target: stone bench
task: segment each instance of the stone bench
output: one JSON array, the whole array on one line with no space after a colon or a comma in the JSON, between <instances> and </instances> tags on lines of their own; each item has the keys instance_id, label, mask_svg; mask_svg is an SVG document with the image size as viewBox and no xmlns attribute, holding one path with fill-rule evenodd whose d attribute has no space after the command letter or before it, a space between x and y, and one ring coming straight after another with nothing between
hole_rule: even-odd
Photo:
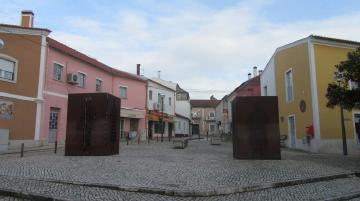
<instances>
[{"instance_id":1,"label":"stone bench","mask_svg":"<svg viewBox=\"0 0 360 201\"><path fill-rule=\"evenodd\" d=\"M185 147L189 144L188 143L189 138L174 138L172 141L174 145L174 148L183 148L181 149L187 148Z\"/></svg>"}]
</instances>

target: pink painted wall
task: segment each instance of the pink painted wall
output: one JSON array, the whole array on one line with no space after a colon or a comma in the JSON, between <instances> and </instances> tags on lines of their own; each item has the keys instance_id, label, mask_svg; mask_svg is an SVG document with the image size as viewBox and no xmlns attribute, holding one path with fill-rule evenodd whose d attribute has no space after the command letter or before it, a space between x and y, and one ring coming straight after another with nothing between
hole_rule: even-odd
<instances>
[{"instance_id":1,"label":"pink painted wall","mask_svg":"<svg viewBox=\"0 0 360 201\"><path fill-rule=\"evenodd\" d=\"M133 109L134 108L145 110L146 108L146 82L111 75L111 74L80 60L66 54L60 52L52 48L48 47L47 52L44 93L44 102L42 112L41 141L42 140L46 141L48 136L50 107L55 107L61 109L58 126L58 141L65 140L67 112L67 100L66 96L71 93L92 93L96 92L96 78L100 78L102 81L102 92L106 92L111 93L116 96L119 96L119 86L124 86L128 87L127 91L128 95L127 99L121 99L121 107ZM76 85L71 85L66 82L66 77L68 73L77 73L79 71L86 74L85 87L83 88ZM63 65L62 79L59 81L53 79L53 63L55 62ZM144 113L144 118L139 120L139 130L145 130L145 112Z\"/></svg>"}]
</instances>

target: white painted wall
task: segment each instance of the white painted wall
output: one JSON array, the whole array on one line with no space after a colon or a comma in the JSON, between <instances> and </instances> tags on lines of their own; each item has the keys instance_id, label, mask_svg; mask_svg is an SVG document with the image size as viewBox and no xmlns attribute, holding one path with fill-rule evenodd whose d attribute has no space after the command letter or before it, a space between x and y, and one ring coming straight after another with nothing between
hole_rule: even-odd
<instances>
[{"instance_id":1,"label":"white painted wall","mask_svg":"<svg viewBox=\"0 0 360 201\"><path fill-rule=\"evenodd\" d=\"M190 101L188 100L176 100L175 105L175 110L176 114L180 114L180 115L188 118L191 119L191 108Z\"/></svg>"},{"instance_id":2,"label":"white painted wall","mask_svg":"<svg viewBox=\"0 0 360 201\"><path fill-rule=\"evenodd\" d=\"M165 94L164 101L164 113L166 113L170 115L175 115L175 91L160 85L155 82L148 80L148 87L147 91L148 95L148 99L147 103L149 111L150 110L154 110L153 105L155 104L153 103L158 103L158 95L160 93ZM152 100L149 99L149 93L150 89L152 92ZM169 105L169 97L171 97L171 105ZM161 106L159 111L161 112ZM160 104L162 102L160 101L159 101Z\"/></svg>"},{"instance_id":3,"label":"white painted wall","mask_svg":"<svg viewBox=\"0 0 360 201\"><path fill-rule=\"evenodd\" d=\"M267 96L276 96L276 86L275 73L275 69L274 54L266 66L264 70L260 76L260 82L261 92L261 96L265 96L265 91L264 89L266 85L267 89Z\"/></svg>"},{"instance_id":4,"label":"white painted wall","mask_svg":"<svg viewBox=\"0 0 360 201\"><path fill-rule=\"evenodd\" d=\"M178 115L175 119L175 134L184 134L188 135L189 133L189 120L184 118L178 117Z\"/></svg>"}]
</instances>

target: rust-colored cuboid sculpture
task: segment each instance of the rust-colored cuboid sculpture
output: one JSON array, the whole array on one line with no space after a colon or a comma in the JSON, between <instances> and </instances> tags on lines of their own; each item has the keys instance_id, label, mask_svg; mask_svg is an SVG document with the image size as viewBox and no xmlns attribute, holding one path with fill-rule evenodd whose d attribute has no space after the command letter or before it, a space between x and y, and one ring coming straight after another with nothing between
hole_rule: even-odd
<instances>
[{"instance_id":1,"label":"rust-colored cuboid sculpture","mask_svg":"<svg viewBox=\"0 0 360 201\"><path fill-rule=\"evenodd\" d=\"M277 97L272 96L256 97L252 97L237 97L232 104L232 117L233 145L233 156L237 159L254 159L279 160L281 159L279 134L278 113L278 104Z\"/></svg>"},{"instance_id":2,"label":"rust-colored cuboid sculpture","mask_svg":"<svg viewBox=\"0 0 360 201\"><path fill-rule=\"evenodd\" d=\"M68 99L67 125L65 149L65 156L82 156L105 155L119 154L119 140L120 108L120 99L108 93L83 93L81 94L69 94Z\"/></svg>"}]
</instances>

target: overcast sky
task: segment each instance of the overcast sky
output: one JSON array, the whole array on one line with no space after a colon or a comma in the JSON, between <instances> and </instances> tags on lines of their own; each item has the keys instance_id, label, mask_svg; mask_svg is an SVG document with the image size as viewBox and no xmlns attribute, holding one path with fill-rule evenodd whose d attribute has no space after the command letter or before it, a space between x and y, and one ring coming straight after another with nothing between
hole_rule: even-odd
<instances>
[{"instance_id":1,"label":"overcast sky","mask_svg":"<svg viewBox=\"0 0 360 201\"><path fill-rule=\"evenodd\" d=\"M247 74L252 71L253 65L262 70L277 47L314 34L351 40L360 41L360 0L243 0L142 0L104 0L100 1L90 0L0 0L1 9L0 16L0 23L19 24L21 10L26 9L34 10L35 16L35 26L52 30L51 37L72 47L104 63L119 69L135 73L137 63L142 64L144 74L148 77L155 77L159 69L163 79L178 82L181 87L189 91L192 99L208 99L212 93L218 98L233 90L237 86L247 79Z\"/></svg>"}]
</instances>

